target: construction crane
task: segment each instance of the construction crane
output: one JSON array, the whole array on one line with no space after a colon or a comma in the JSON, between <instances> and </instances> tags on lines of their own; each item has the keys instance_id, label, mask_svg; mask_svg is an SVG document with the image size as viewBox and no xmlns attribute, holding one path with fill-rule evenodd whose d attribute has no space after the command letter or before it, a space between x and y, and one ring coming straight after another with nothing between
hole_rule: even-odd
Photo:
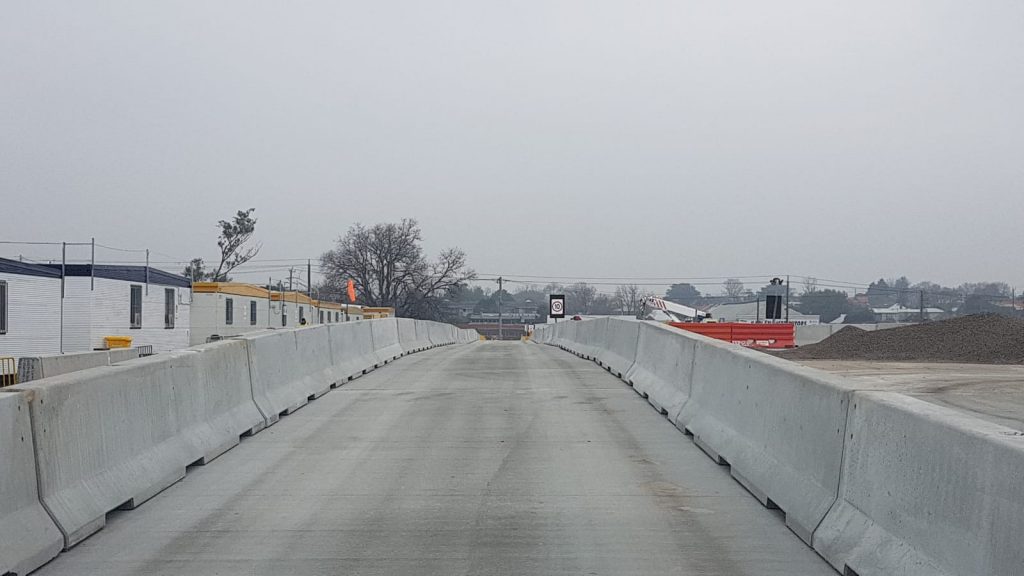
<instances>
[{"instance_id":1,"label":"construction crane","mask_svg":"<svg viewBox=\"0 0 1024 576\"><path fill-rule=\"evenodd\" d=\"M661 322L703 322L711 320L710 314L702 310L668 301L657 297L651 296L644 299L637 317L642 320L653 320Z\"/></svg>"}]
</instances>

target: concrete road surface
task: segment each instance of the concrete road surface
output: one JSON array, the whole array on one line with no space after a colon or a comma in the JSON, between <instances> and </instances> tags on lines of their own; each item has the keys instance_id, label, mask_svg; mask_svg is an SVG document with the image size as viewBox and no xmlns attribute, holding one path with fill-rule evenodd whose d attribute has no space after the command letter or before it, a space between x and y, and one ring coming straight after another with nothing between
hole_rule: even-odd
<instances>
[{"instance_id":1,"label":"concrete road surface","mask_svg":"<svg viewBox=\"0 0 1024 576\"><path fill-rule=\"evenodd\" d=\"M185 479L136 510L111 514L106 528L37 572L41 575L198 575L608 575L835 576L831 568L787 529L778 513L764 508L630 388L595 365L553 348L521 342L489 342L434 350L403 359L324 396L206 466L193 468Z\"/></svg>"}]
</instances>

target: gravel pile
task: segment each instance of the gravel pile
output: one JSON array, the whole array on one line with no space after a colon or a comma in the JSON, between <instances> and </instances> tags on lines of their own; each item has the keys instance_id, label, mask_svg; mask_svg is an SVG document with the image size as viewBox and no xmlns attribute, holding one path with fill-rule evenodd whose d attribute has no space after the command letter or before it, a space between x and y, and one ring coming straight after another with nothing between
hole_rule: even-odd
<instances>
[{"instance_id":1,"label":"gravel pile","mask_svg":"<svg viewBox=\"0 0 1024 576\"><path fill-rule=\"evenodd\" d=\"M781 357L794 360L803 359L901 361L995 364L1024 364L1024 320L995 315L973 315L953 319L884 330L866 331L849 326L818 343L778 353Z\"/></svg>"}]
</instances>

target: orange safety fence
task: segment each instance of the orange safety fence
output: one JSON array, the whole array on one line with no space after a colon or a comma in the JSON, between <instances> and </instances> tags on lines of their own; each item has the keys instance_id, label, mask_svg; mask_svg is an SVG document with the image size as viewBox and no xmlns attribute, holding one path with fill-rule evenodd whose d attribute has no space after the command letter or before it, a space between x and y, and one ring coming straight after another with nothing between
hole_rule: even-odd
<instances>
[{"instance_id":1,"label":"orange safety fence","mask_svg":"<svg viewBox=\"0 0 1024 576\"><path fill-rule=\"evenodd\" d=\"M754 323L674 323L668 323L674 327L700 334L705 336L749 347L776 348L790 348L795 347L795 328L793 323L766 324Z\"/></svg>"}]
</instances>

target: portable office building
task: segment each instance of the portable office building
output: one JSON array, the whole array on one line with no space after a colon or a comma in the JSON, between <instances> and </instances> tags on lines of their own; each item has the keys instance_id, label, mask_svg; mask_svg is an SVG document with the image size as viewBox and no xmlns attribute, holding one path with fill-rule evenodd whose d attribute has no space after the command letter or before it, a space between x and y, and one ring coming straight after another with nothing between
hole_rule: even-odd
<instances>
[{"instance_id":1,"label":"portable office building","mask_svg":"<svg viewBox=\"0 0 1024 576\"><path fill-rule=\"evenodd\" d=\"M359 320L363 320L362 306L317 300L315 302L318 312L317 323L336 323Z\"/></svg>"},{"instance_id":2,"label":"portable office building","mask_svg":"<svg viewBox=\"0 0 1024 576\"><path fill-rule=\"evenodd\" d=\"M144 266L72 264L63 267L65 284L63 305L62 352L75 352L106 348L105 338L109 336L131 336L133 346L151 346L154 353L189 347L190 319L190 281L184 277ZM62 269L62 265L46 265L59 273Z\"/></svg>"},{"instance_id":3,"label":"portable office building","mask_svg":"<svg viewBox=\"0 0 1024 576\"><path fill-rule=\"evenodd\" d=\"M26 263L0 258L0 357L14 357L51 355L60 353L61 327L61 273L46 266Z\"/></svg>"},{"instance_id":4,"label":"portable office building","mask_svg":"<svg viewBox=\"0 0 1024 576\"><path fill-rule=\"evenodd\" d=\"M371 319L395 317L395 309L391 307L370 307L364 306L360 309L365 319Z\"/></svg>"},{"instance_id":5,"label":"portable office building","mask_svg":"<svg viewBox=\"0 0 1024 576\"><path fill-rule=\"evenodd\" d=\"M292 291L278 292L273 290L270 295L271 301L271 323L273 327L297 327L303 325L312 325L316 323L316 313L314 301L303 293Z\"/></svg>"},{"instance_id":6,"label":"portable office building","mask_svg":"<svg viewBox=\"0 0 1024 576\"><path fill-rule=\"evenodd\" d=\"M193 285L191 313L191 344L195 345L218 339L270 328L279 327L274 322L273 304L270 297L271 292L263 287L251 284L228 282L198 282Z\"/></svg>"}]
</instances>

